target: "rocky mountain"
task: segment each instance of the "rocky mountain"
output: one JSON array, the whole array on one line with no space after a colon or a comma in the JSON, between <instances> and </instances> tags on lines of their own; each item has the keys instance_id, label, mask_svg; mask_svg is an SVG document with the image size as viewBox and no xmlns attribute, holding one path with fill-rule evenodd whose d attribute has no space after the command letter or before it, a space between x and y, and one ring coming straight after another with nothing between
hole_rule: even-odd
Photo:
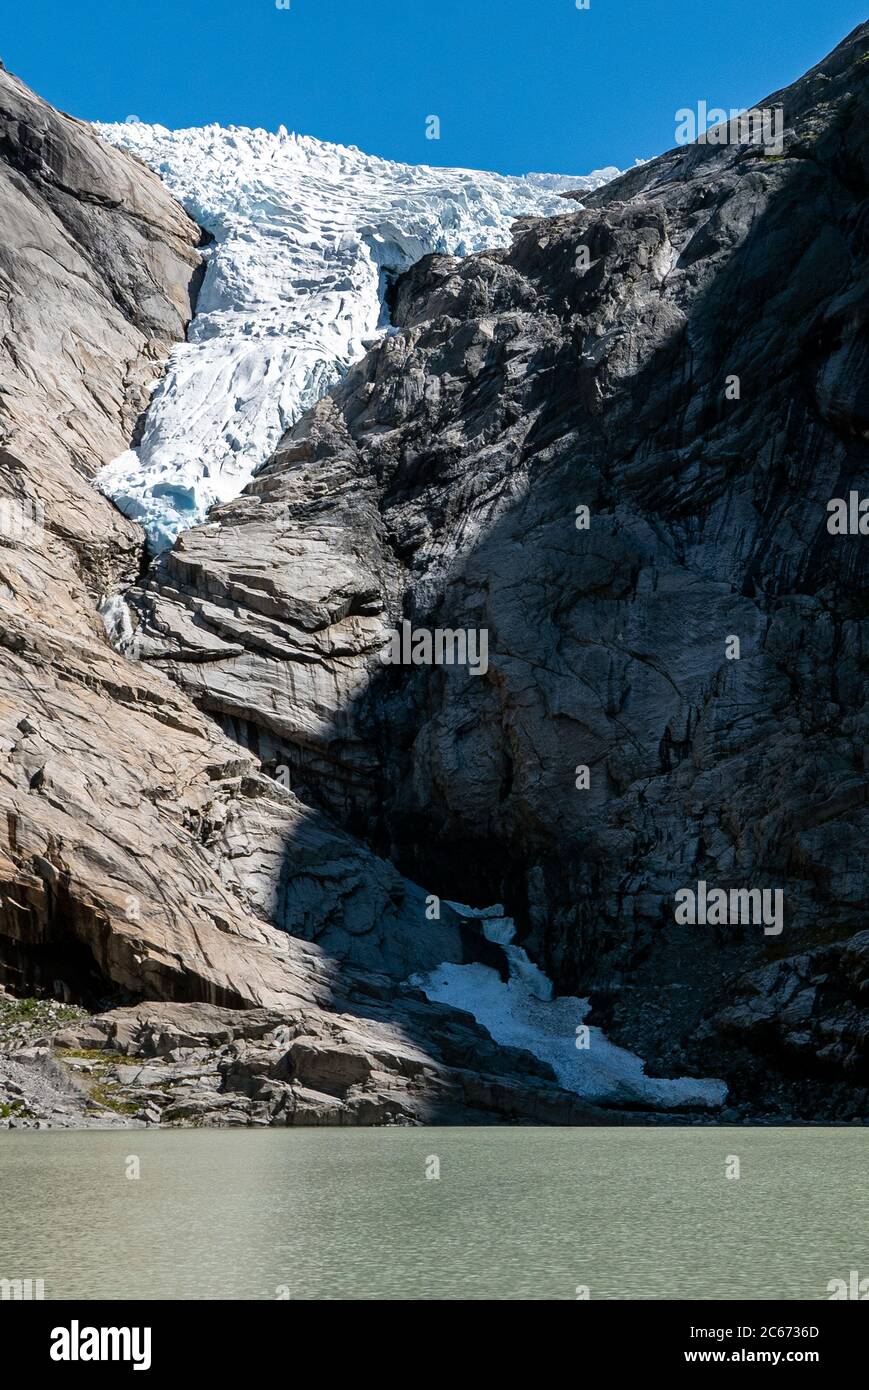
<instances>
[{"instance_id":1,"label":"rocky mountain","mask_svg":"<svg viewBox=\"0 0 869 1390\"><path fill-rule=\"evenodd\" d=\"M183 336L201 276L200 233L150 171L0 73L0 107L3 489L0 763L0 977L16 995L41 991L99 1013L69 1021L54 1046L112 1067L106 1084L132 1117L241 1123L374 1123L491 1117L572 1123L607 1115L691 1112L743 1117L863 1119L867 1113L865 766L866 563L858 500L867 496L867 36L864 25L802 80L759 105L784 111L782 154L741 139L682 146L546 217L522 220L509 249L422 257L389 289L389 333L290 429L248 486L137 574L144 534L91 489L93 476L148 430L138 416L171 345ZM689 921L676 910L690 889L695 901L717 891L759 908L755 920ZM133 1086L128 1056L171 1067ZM120 642L112 649L96 615L108 597ZM42 1038L27 1037L27 1065L48 1066ZM829 525L838 498L853 529Z\"/></svg>"},{"instance_id":2,"label":"rocky mountain","mask_svg":"<svg viewBox=\"0 0 869 1390\"><path fill-rule=\"evenodd\" d=\"M525 221L509 249L460 258L427 256L399 279L389 301L395 330L300 420L239 499L212 511L208 525L185 533L129 596L143 664L166 673L272 773L288 765L296 792L436 894L477 904L504 901L526 949L564 991L591 995L594 1020L662 1071L721 1075L751 1113L850 1117L867 1114L866 750L866 538L830 530L831 501L867 496L867 32L863 25L799 82L758 105L784 111L781 154L738 136L680 147L594 192L556 218ZM382 663L379 657L403 621L414 631L488 634L487 668ZM758 895L746 920L679 921L676 895L709 891ZM272 892L274 920L297 932L297 905ZM760 919L761 894L779 892L780 921ZM342 932L330 925L320 941L337 950Z\"/></svg>"},{"instance_id":3,"label":"rocky mountain","mask_svg":"<svg viewBox=\"0 0 869 1390\"><path fill-rule=\"evenodd\" d=\"M0 980L15 996L44 995L93 1010L143 1001L200 1001L219 1011L267 1008L284 1044L274 1054L281 1067L266 1101L259 1082L243 1081L252 1122L288 1122L322 1112L327 1123L365 1123L479 1115L578 1118L589 1112L535 1057L496 1047L475 1022L378 973L357 972L276 926L269 895L295 905L306 935L339 918L350 938L399 937L407 924L418 936L405 970L485 954L486 943L448 908L424 935L418 932L425 895L391 866L273 781L156 667L131 661L110 647L98 610L115 588L137 578L145 535L93 489L93 476L136 437L143 409L173 343L182 340L202 275L199 229L143 164L105 144L89 127L50 108L5 71L0 73L0 811ZM43 1122L22 1091L22 1065L44 1071L49 1032L19 1039L13 1026L0 1067L0 1120ZM245 1028L222 1029L208 1018L220 1057ZM289 1062L287 1040L311 1047L303 1067ZM197 1115L210 1114L211 1080L205 1079ZM285 868L287 843L297 847L292 869ZM108 1025L115 1049L129 1045ZM36 1089L59 1093L50 1077Z\"/></svg>"}]
</instances>

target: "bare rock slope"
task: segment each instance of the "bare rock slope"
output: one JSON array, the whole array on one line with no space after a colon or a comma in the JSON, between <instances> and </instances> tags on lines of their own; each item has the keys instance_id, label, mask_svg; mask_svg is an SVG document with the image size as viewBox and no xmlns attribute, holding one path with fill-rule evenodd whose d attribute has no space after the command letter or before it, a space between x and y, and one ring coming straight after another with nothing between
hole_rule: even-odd
<instances>
[{"instance_id":1,"label":"bare rock slope","mask_svg":"<svg viewBox=\"0 0 869 1390\"><path fill-rule=\"evenodd\" d=\"M117 654L105 636L97 606L140 572L143 534L90 486L95 472L129 445L167 352L184 335L200 275L199 231L144 165L102 143L87 126L50 108L4 71L0 71L0 981L17 995L44 994L92 1009L174 1001L175 1008L206 1004L215 1012L267 1009L278 1038L271 1061L277 1072L266 1119L285 1124L322 1111L327 1121L364 1123L481 1114L578 1119L589 1112L555 1086L552 1072L526 1055L496 1048L469 1017L427 1002L392 979L352 969L379 956L378 941L388 936L387 962L395 979L443 959L461 960L476 946L450 911L426 929L423 890L274 782L158 669ZM312 940L339 921L345 966L272 924L288 911ZM19 1096L22 1066L38 1065L49 1036L30 1040L6 1078ZM241 1064L213 1084L255 1091ZM101 1036L117 1038L118 1025L110 1021Z\"/></svg>"},{"instance_id":2,"label":"bare rock slope","mask_svg":"<svg viewBox=\"0 0 869 1390\"><path fill-rule=\"evenodd\" d=\"M597 1019L660 1066L722 1073L750 1105L810 1117L867 1115L866 984L866 546L864 535L829 533L827 502L868 491L869 65L865 24L802 80L760 104L784 108L784 153L739 143L684 146L622 177L555 219L525 223L509 251L424 259L398 282L391 311L398 328L292 430L243 495L179 540L131 595L143 664L164 671L271 769L289 763L301 798L326 809L406 873L447 896L482 904L499 898L520 922L525 943L565 990L593 991ZM489 669L380 665L377 653L403 618L418 628L487 631ZM783 890L783 930L773 936L760 924L678 925L674 894L701 882L726 889ZM575 785L579 767L589 768L589 789Z\"/></svg>"}]
</instances>

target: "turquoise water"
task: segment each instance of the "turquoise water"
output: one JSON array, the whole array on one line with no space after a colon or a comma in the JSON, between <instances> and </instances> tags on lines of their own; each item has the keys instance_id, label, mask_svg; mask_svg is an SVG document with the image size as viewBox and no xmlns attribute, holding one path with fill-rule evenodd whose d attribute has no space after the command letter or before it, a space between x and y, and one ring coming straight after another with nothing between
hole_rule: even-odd
<instances>
[{"instance_id":1,"label":"turquoise water","mask_svg":"<svg viewBox=\"0 0 869 1390\"><path fill-rule=\"evenodd\" d=\"M869 1277L869 1135L862 1129L703 1128L338 1130L55 1132L0 1133L0 1278L44 1279L46 1299L576 1299L577 1286L588 1285L591 1298L827 1298L827 1282L856 1270ZM730 1156L740 1159L741 1177L729 1181L724 1173ZM441 1178L426 1178L436 1158Z\"/></svg>"}]
</instances>

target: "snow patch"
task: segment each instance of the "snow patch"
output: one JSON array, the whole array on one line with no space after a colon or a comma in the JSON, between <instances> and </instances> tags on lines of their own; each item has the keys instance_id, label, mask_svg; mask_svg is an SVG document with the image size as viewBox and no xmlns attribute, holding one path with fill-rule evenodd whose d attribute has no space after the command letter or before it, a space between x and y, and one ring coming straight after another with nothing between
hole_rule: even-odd
<instances>
[{"instance_id":1,"label":"snow patch","mask_svg":"<svg viewBox=\"0 0 869 1390\"><path fill-rule=\"evenodd\" d=\"M509 243L511 224L517 216L566 213L577 208L558 196L561 189L595 189L620 172L612 167L586 176L532 175L512 178L489 173L398 164L305 136L215 125L178 131L139 122L95 126L103 139L134 153L160 174L167 187L215 240L205 251L207 270L187 342L176 347L150 404L140 445L112 461L98 476L98 487L144 527L154 549L167 548L181 531L202 521L211 505L234 499L274 450L283 434L386 330L383 294L388 277L405 269L429 251L458 256Z\"/></svg>"},{"instance_id":2,"label":"snow patch","mask_svg":"<svg viewBox=\"0 0 869 1390\"><path fill-rule=\"evenodd\" d=\"M430 972L414 976L409 982L422 990L430 1000L451 1005L471 1013L499 1045L521 1047L551 1065L561 1086L592 1102L654 1109L717 1108L727 1099L727 1084L721 1080L688 1078L668 1079L647 1077L642 1058L608 1041L601 1029L589 1026L589 1048L576 1048L577 1030L589 1013L589 1000L572 997L554 998L552 984L521 948L513 944L515 925L499 905L479 911L457 903L448 904L463 916L479 918L484 935L504 948L509 964L509 980L503 982L497 970L477 963L467 965L443 964Z\"/></svg>"}]
</instances>

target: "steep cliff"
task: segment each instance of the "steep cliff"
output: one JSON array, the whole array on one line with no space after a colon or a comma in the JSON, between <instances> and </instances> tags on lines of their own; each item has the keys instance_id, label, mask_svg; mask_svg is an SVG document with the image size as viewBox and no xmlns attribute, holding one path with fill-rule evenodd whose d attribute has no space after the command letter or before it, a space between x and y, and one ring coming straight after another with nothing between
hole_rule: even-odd
<instances>
[{"instance_id":1,"label":"steep cliff","mask_svg":"<svg viewBox=\"0 0 869 1390\"><path fill-rule=\"evenodd\" d=\"M481 905L500 898L517 919L523 943L565 990L592 994L596 1017L660 1068L722 1074L750 1108L813 1117L867 1115L867 989L865 707L867 537L829 531L829 501L867 496L867 285L869 146L867 25L797 83L758 105L784 109L783 152L740 141L683 146L626 175L553 219L523 223L509 251L424 259L397 283L390 308L397 329L290 431L242 496L181 537L131 594L137 654L169 675L272 772L288 764L296 792L436 893ZM488 634L486 666L389 665L377 658L403 619L414 627ZM730 892L783 892L781 921L692 925L676 920L677 895L702 883ZM277 900L275 921L299 930L291 905Z\"/></svg>"},{"instance_id":2,"label":"steep cliff","mask_svg":"<svg viewBox=\"0 0 869 1390\"><path fill-rule=\"evenodd\" d=\"M143 164L103 143L86 125L52 110L7 73L0 70L0 921L0 982L17 995L38 993L90 1008L148 1004L165 1035L161 1001L209 1007L186 1015L177 1046L223 1047L276 1030L273 1055L247 1071L236 1051L222 1082L215 1071L192 1114L213 1115L212 1083L237 1094L241 1123L374 1123L488 1114L570 1120L587 1116L587 1108L555 1084L553 1072L525 1054L499 1048L469 1019L383 977L352 969L353 960L379 959L378 938L388 934L395 978L435 962L485 954L486 944L448 908L423 931L425 895L397 871L275 782L159 671L118 654L107 639L97 608L140 569L144 533L91 487L95 473L136 439L138 421L172 344L182 339L201 274L200 231ZM272 925L286 911L311 938L337 919L345 938L345 966ZM113 1014L94 1036L133 1048ZM231 1011L271 1011L245 1025Z\"/></svg>"}]
</instances>

